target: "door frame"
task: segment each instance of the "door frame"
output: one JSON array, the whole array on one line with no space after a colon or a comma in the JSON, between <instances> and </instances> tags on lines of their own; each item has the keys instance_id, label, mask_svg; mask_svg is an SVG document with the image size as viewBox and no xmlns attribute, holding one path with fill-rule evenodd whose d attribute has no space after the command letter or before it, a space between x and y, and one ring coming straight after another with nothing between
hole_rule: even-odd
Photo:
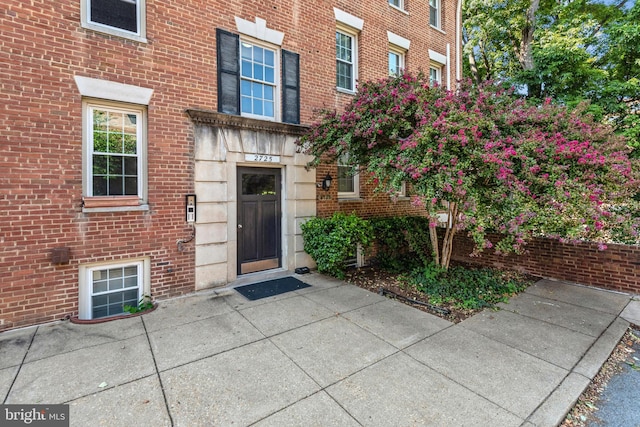
<instances>
[{"instance_id":1,"label":"door frame","mask_svg":"<svg viewBox=\"0 0 640 427\"><path fill-rule=\"evenodd\" d=\"M237 200L236 227L236 235L237 247L236 251L237 269L236 274L239 276L261 271L271 270L281 268L283 263L283 169L278 167L260 167L244 165L237 165L236 170L236 194ZM261 174L266 175L275 174L276 180L276 200L277 208L276 217L277 229L275 235L276 240L275 249L277 254L277 258L268 258L248 263L243 263L244 243L242 232L243 212L242 175L248 173Z\"/></svg>"}]
</instances>

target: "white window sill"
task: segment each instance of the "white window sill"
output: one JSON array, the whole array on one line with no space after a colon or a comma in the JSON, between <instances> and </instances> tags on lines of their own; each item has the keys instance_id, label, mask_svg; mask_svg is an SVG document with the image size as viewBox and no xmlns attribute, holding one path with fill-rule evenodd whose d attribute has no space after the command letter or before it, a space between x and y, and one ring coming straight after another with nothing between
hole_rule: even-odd
<instances>
[{"instance_id":1,"label":"white window sill","mask_svg":"<svg viewBox=\"0 0 640 427\"><path fill-rule=\"evenodd\" d=\"M347 94L351 95L355 95L356 93L356 91L354 90L349 90L344 88L336 87L336 89L338 92Z\"/></svg>"},{"instance_id":2,"label":"white window sill","mask_svg":"<svg viewBox=\"0 0 640 427\"><path fill-rule=\"evenodd\" d=\"M83 28L95 31L101 33L123 38L134 41L144 43L149 43L146 37L115 28L109 27L91 23L85 23L81 25Z\"/></svg>"},{"instance_id":3,"label":"white window sill","mask_svg":"<svg viewBox=\"0 0 640 427\"><path fill-rule=\"evenodd\" d=\"M388 5L392 8L404 14L409 15L409 12L404 9L403 9L391 4Z\"/></svg>"},{"instance_id":4,"label":"white window sill","mask_svg":"<svg viewBox=\"0 0 640 427\"><path fill-rule=\"evenodd\" d=\"M140 211L149 211L149 204L142 204L137 206L123 206L101 207L87 208L83 207L82 210L83 213L100 213L117 212Z\"/></svg>"},{"instance_id":5,"label":"white window sill","mask_svg":"<svg viewBox=\"0 0 640 427\"><path fill-rule=\"evenodd\" d=\"M357 196L342 196L338 195L338 202L362 202L365 200L364 199Z\"/></svg>"},{"instance_id":6,"label":"white window sill","mask_svg":"<svg viewBox=\"0 0 640 427\"><path fill-rule=\"evenodd\" d=\"M433 26L434 25L430 25L431 28L441 33L446 35L447 33L439 27Z\"/></svg>"}]
</instances>

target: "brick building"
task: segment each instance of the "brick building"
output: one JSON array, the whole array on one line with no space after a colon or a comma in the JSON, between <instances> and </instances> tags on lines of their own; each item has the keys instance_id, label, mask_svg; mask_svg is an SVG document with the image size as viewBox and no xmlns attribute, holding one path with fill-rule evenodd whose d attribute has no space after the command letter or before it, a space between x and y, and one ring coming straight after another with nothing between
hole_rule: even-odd
<instances>
[{"instance_id":1,"label":"brick building","mask_svg":"<svg viewBox=\"0 0 640 427\"><path fill-rule=\"evenodd\" d=\"M343 174L338 165L307 171L304 167L309 159L296 152L294 143L319 108L341 108L353 95L357 82L383 77L398 69L423 70L443 85L452 86L460 75L460 0L299 1L91 0L5 0L0 17L0 80L3 109L0 119L2 142L0 249L0 330L73 316L86 320L114 315L146 294L158 299L233 282L241 275L272 269L290 270L313 263L303 251L299 225L307 218L342 210L368 216L410 212L409 199L374 195L363 180ZM327 192L319 185L328 173L335 179Z\"/></svg>"}]
</instances>

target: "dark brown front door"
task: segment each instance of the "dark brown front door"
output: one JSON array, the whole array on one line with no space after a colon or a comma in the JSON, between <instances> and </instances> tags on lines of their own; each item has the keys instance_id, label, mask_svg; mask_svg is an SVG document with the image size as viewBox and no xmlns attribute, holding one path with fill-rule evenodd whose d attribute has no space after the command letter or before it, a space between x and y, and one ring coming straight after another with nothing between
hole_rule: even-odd
<instances>
[{"instance_id":1,"label":"dark brown front door","mask_svg":"<svg viewBox=\"0 0 640 427\"><path fill-rule=\"evenodd\" d=\"M280 197L281 174L279 169L247 168L238 168L238 274L244 274L259 271L281 267L281 220Z\"/></svg>"}]
</instances>

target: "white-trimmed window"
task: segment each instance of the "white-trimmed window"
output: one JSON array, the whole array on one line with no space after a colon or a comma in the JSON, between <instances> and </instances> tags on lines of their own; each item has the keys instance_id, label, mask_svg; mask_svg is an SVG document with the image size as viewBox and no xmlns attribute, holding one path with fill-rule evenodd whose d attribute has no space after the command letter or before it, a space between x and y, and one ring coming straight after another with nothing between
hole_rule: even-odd
<instances>
[{"instance_id":1,"label":"white-trimmed window","mask_svg":"<svg viewBox=\"0 0 640 427\"><path fill-rule=\"evenodd\" d=\"M359 181L358 166L353 166L348 164L348 154L343 154L338 160L338 198L359 198Z\"/></svg>"},{"instance_id":2,"label":"white-trimmed window","mask_svg":"<svg viewBox=\"0 0 640 427\"><path fill-rule=\"evenodd\" d=\"M397 76L402 74L404 70L405 66L405 55L404 51L397 50L390 46L389 53L389 76Z\"/></svg>"},{"instance_id":3,"label":"white-trimmed window","mask_svg":"<svg viewBox=\"0 0 640 427\"><path fill-rule=\"evenodd\" d=\"M124 313L124 305L137 306L142 297L149 294L149 283L148 279L149 269L149 259L143 259L127 262L80 267L79 314L79 318L83 320L103 318L118 315Z\"/></svg>"},{"instance_id":4,"label":"white-trimmed window","mask_svg":"<svg viewBox=\"0 0 640 427\"><path fill-rule=\"evenodd\" d=\"M402 74L406 66L405 63L406 54L410 46L410 40L403 37L397 34L387 31L389 46L389 76L398 75Z\"/></svg>"},{"instance_id":5,"label":"white-trimmed window","mask_svg":"<svg viewBox=\"0 0 640 427\"><path fill-rule=\"evenodd\" d=\"M430 83L432 86L438 84L436 85L441 85L442 83L442 66L438 65L432 64L429 69L429 77Z\"/></svg>"},{"instance_id":6,"label":"white-trimmed window","mask_svg":"<svg viewBox=\"0 0 640 427\"><path fill-rule=\"evenodd\" d=\"M136 201L145 199L146 177L146 111L145 107L116 103L106 103L95 101L85 101L83 105L85 114L85 178L85 197L116 196L134 196Z\"/></svg>"},{"instance_id":7,"label":"white-trimmed window","mask_svg":"<svg viewBox=\"0 0 640 427\"><path fill-rule=\"evenodd\" d=\"M146 18L145 16L146 0L81 0L81 19L83 27L110 34L140 41L146 42Z\"/></svg>"},{"instance_id":8,"label":"white-trimmed window","mask_svg":"<svg viewBox=\"0 0 640 427\"><path fill-rule=\"evenodd\" d=\"M357 34L350 33L343 29L336 30L336 82L337 88L352 92L355 91L357 68Z\"/></svg>"},{"instance_id":9,"label":"white-trimmed window","mask_svg":"<svg viewBox=\"0 0 640 427\"><path fill-rule=\"evenodd\" d=\"M389 4L399 9L404 10L404 0L389 0Z\"/></svg>"},{"instance_id":10,"label":"white-trimmed window","mask_svg":"<svg viewBox=\"0 0 640 427\"><path fill-rule=\"evenodd\" d=\"M429 21L430 25L437 28L441 28L441 19L440 0L429 0Z\"/></svg>"},{"instance_id":11,"label":"white-trimmed window","mask_svg":"<svg viewBox=\"0 0 640 427\"><path fill-rule=\"evenodd\" d=\"M363 30L364 21L360 18L334 7L333 9L337 27L336 30L336 86L339 91L343 91L351 93L355 93L358 73L358 33Z\"/></svg>"},{"instance_id":12,"label":"white-trimmed window","mask_svg":"<svg viewBox=\"0 0 640 427\"><path fill-rule=\"evenodd\" d=\"M255 17L255 23L235 16L236 27L240 35L229 32L220 28L216 28L218 111L227 114L240 115L259 119L300 124L300 113L299 54L282 49L282 44L285 34L267 27L265 19Z\"/></svg>"},{"instance_id":13,"label":"white-trimmed window","mask_svg":"<svg viewBox=\"0 0 640 427\"><path fill-rule=\"evenodd\" d=\"M273 120L276 118L277 100L277 84L279 80L277 59L277 51L242 39L240 45L240 53L241 57L240 66L240 77L241 113L244 116Z\"/></svg>"}]
</instances>

